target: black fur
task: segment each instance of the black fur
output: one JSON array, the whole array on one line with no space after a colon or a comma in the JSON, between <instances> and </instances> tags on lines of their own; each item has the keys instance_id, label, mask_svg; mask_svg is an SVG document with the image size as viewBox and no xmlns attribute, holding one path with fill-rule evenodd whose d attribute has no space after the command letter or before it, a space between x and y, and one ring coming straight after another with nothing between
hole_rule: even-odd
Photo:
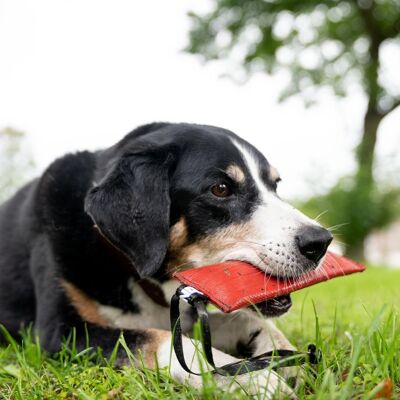
<instances>
[{"instance_id":1,"label":"black fur","mask_svg":"<svg viewBox=\"0 0 400 400\"><path fill-rule=\"evenodd\" d=\"M41 176L18 191L13 197L0 207L0 322L16 337L21 327L33 324L46 350L57 351L63 338L75 327L83 347L85 323L70 303L60 284L60 279L67 280L100 303L140 314L140 304L136 304L126 283L134 270L142 277L154 276L161 280L166 278L164 267L168 258L168 241L169 229L181 216L185 215L190 241L206 235L227 224L247 220L258 201L258 194L249 176L245 188L238 186L222 171L233 162L245 168L237 149L232 143L231 137L256 154L261 168L265 171L266 184L273 188L274 183L268 180L268 162L256 150L230 132L219 128L198 125L158 123L139 127L111 148L96 152L82 152L67 155L55 161ZM117 331L107 330L88 324L89 333L94 343L106 347L119 335ZM130 270L125 268L119 259L92 229L96 223L103 235L129 258ZM226 198L216 198L209 190L214 182L228 182L237 195ZM129 334L134 345L144 340L144 334L133 331Z\"/></svg>"}]
</instances>

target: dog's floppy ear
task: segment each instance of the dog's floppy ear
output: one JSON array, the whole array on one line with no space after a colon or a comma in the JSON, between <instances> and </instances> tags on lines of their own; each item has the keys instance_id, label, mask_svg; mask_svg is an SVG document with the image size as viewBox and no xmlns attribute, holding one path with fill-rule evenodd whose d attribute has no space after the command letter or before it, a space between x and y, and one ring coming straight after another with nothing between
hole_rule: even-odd
<instances>
[{"instance_id":1,"label":"dog's floppy ear","mask_svg":"<svg viewBox=\"0 0 400 400\"><path fill-rule=\"evenodd\" d=\"M141 277L150 276L156 272L161 265L166 254L168 245L170 208L169 185L169 166L172 162L172 156L168 155L161 158L143 154L128 154L119 158L115 165L100 183L89 191L85 200L85 210L91 217L104 236L115 246L126 254Z\"/></svg>"}]
</instances>

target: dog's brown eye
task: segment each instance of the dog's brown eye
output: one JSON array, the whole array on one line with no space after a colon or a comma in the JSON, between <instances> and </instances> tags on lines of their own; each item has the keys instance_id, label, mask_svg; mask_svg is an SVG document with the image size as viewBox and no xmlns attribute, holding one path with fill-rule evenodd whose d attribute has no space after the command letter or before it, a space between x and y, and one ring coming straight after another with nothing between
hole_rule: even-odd
<instances>
[{"instance_id":1,"label":"dog's brown eye","mask_svg":"<svg viewBox=\"0 0 400 400\"><path fill-rule=\"evenodd\" d=\"M227 197L231 194L231 190L230 189L227 185L223 183L218 183L220 184L216 184L211 187L211 192L217 197Z\"/></svg>"}]
</instances>

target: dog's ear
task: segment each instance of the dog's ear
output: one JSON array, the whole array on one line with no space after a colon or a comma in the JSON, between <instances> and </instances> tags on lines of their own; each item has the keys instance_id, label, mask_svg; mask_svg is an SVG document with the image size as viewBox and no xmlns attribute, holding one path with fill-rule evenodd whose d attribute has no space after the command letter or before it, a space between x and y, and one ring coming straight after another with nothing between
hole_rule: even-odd
<instances>
[{"instance_id":1,"label":"dog's ear","mask_svg":"<svg viewBox=\"0 0 400 400\"><path fill-rule=\"evenodd\" d=\"M162 158L144 154L132 154L121 156L111 170L100 183L89 191L85 200L85 210L91 217L101 232L111 243L128 256L134 267L141 277L150 276L158 270L162 263L167 251L168 244L170 215L169 178L169 168L173 157L165 154Z\"/></svg>"}]
</instances>

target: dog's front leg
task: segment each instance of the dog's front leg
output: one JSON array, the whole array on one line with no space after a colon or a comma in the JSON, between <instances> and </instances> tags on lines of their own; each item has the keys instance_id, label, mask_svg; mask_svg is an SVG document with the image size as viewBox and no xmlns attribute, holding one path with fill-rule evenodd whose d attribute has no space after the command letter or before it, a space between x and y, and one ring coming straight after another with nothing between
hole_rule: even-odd
<instances>
[{"instance_id":1,"label":"dog's front leg","mask_svg":"<svg viewBox=\"0 0 400 400\"><path fill-rule=\"evenodd\" d=\"M276 349L296 350L295 348L277 327L271 319L262 318L254 312L249 310L242 310L229 314L225 314L217 311L209 314L210 325L211 329L213 346L226 352L244 357L256 356ZM283 368L279 371L285 379L294 378L298 378L301 374L301 369L297 367L290 367L288 368Z\"/></svg>"},{"instance_id":2,"label":"dog's front leg","mask_svg":"<svg viewBox=\"0 0 400 400\"><path fill-rule=\"evenodd\" d=\"M294 347L270 319L262 318L252 311L246 310L242 310L227 314L217 311L209 314L209 318L212 336L213 345L217 348L232 354L237 354L243 351L253 356L276 349L283 349L294 350Z\"/></svg>"},{"instance_id":3,"label":"dog's front leg","mask_svg":"<svg viewBox=\"0 0 400 400\"><path fill-rule=\"evenodd\" d=\"M137 360L137 367L141 367L143 363L147 368L162 368L167 367L171 376L179 382L189 384L198 388L202 386L203 382L202 377L188 372L183 369L176 357L172 347L172 334L168 331L156 329L144 329L146 330L124 331L124 338L127 345ZM283 380L273 371L264 370L233 377L228 377L215 374L215 381L218 386L229 392L240 388L252 395L260 394L262 398L269 399L282 395L293 398L293 393ZM82 336L77 337L77 345L79 349L89 346L102 348L105 356L110 356L114 348L114 344L120 334L120 330L97 327L89 324L86 329L89 338L89 342ZM183 336L183 348L186 361L190 369L195 372L212 370L212 367L208 365L202 354L200 343ZM220 366L240 360L217 349L213 348L214 361ZM132 365L121 345L120 345L116 361L120 365Z\"/></svg>"},{"instance_id":4,"label":"dog's front leg","mask_svg":"<svg viewBox=\"0 0 400 400\"><path fill-rule=\"evenodd\" d=\"M170 332L150 328L147 332L149 336L149 341L143 345L143 354L148 366L153 367L156 365L169 368L171 376L177 380L184 383L186 382L196 387L200 387L203 383L201 377L187 372L181 366L172 349L172 338ZM290 398L295 398L293 392L279 376L274 371L266 370L245 374L234 377L227 377L216 374L214 375L217 385L225 390L232 391L240 388L245 390L248 394L255 395L261 394L264 398L269 399L275 396L283 395ZM183 348L186 360L188 365L191 370L198 373L202 370L212 370L212 367L207 364L202 352L200 343L187 337L183 337ZM223 365L239 361L240 360L215 348L213 348L213 354L216 364Z\"/></svg>"}]
</instances>

